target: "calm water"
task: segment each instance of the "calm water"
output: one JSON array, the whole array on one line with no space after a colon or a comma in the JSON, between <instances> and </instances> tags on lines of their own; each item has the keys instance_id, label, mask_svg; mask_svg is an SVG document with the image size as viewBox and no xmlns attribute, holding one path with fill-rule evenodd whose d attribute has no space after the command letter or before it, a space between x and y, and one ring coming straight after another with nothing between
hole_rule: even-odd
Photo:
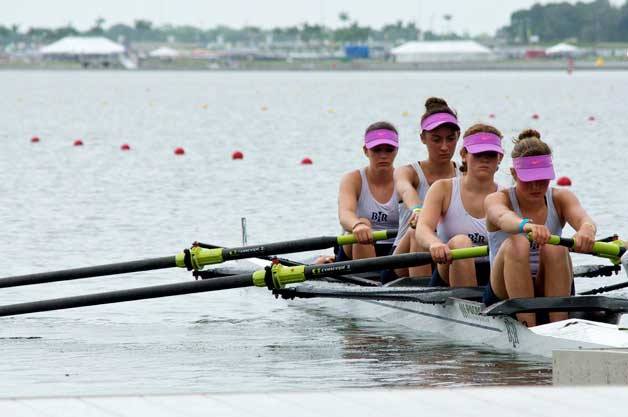
<instances>
[{"instance_id":1,"label":"calm water","mask_svg":"<svg viewBox=\"0 0 628 417\"><path fill-rule=\"evenodd\" d=\"M241 217L248 217L250 243L336 234L336 188L341 174L366 163L360 149L361 133L369 123L385 118L400 127L402 145L397 164L426 156L417 139L417 121L426 96L442 95L458 110L463 124L490 120L510 138L525 127L537 127L554 148L558 174L571 176L576 193L599 223L601 234L628 235L628 201L621 175L626 172L625 144L628 73L618 73L405 73L19 72L0 72L2 123L0 127L1 222L3 233L0 250L6 262L0 276L175 254L195 240L230 246L239 244ZM380 324L336 316L315 303L288 305L262 290L245 289L5 318L0 329L0 396L44 394L217 391L222 392L404 386L447 386L551 383L550 363L529 357L518 357L449 343L437 337L409 333ZM189 280L189 275L180 269L0 290L0 304ZM244 161L231 161L230 153L237 149L245 153ZM186 148L183 158L172 155L177 145ZM307 155L315 161L311 167L297 163ZM499 179L509 183L506 160ZM85 140L82 149L71 146L76 137ZM121 143L130 143L132 152L120 152ZM39 144L28 143L33 134L42 137ZM579 257L577 263L592 262L589 258Z\"/></svg>"}]
</instances>

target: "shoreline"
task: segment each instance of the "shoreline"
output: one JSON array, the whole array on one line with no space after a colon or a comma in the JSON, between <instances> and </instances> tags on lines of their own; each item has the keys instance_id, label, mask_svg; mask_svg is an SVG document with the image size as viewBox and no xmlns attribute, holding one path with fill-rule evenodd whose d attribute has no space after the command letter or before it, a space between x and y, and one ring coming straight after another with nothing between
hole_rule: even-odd
<instances>
[{"instance_id":1,"label":"shoreline","mask_svg":"<svg viewBox=\"0 0 628 417\"><path fill-rule=\"evenodd\" d=\"M200 60L190 60L168 61L149 60L140 62L137 69L127 69L118 63L107 67L97 66L92 66L85 68L78 62L60 61L43 61L27 63L21 62L0 62L0 70L65 70L100 71L107 70L140 71L230 71L236 72L253 71L405 71L563 71L568 72L568 64L565 60L547 61L526 61L520 60L477 62L435 62L413 63L399 63L384 61L307 61L301 62L251 61L211 62ZM628 59L619 61L608 61L601 65L596 65L596 61L574 61L572 71L628 71Z\"/></svg>"}]
</instances>

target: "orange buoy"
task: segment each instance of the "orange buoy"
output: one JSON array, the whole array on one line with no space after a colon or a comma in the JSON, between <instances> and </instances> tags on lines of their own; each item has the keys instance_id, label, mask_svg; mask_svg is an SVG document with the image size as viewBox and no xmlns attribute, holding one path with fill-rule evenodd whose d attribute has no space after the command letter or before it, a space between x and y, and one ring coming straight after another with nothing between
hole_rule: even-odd
<instances>
[{"instance_id":1,"label":"orange buoy","mask_svg":"<svg viewBox=\"0 0 628 417\"><path fill-rule=\"evenodd\" d=\"M184 148L180 147L176 147L178 148L175 148L174 153L176 155L184 155L185 153L185 152Z\"/></svg>"},{"instance_id":2,"label":"orange buoy","mask_svg":"<svg viewBox=\"0 0 628 417\"><path fill-rule=\"evenodd\" d=\"M83 142L81 139L77 139L73 142L73 146L83 146L84 143Z\"/></svg>"},{"instance_id":3,"label":"orange buoy","mask_svg":"<svg viewBox=\"0 0 628 417\"><path fill-rule=\"evenodd\" d=\"M233 160L239 160L243 159L244 156L242 152L240 151L234 151L231 156Z\"/></svg>"},{"instance_id":4,"label":"orange buoy","mask_svg":"<svg viewBox=\"0 0 628 417\"><path fill-rule=\"evenodd\" d=\"M304 157L301 161L301 165L309 165L313 164L313 163L312 159L308 157Z\"/></svg>"},{"instance_id":5,"label":"orange buoy","mask_svg":"<svg viewBox=\"0 0 628 417\"><path fill-rule=\"evenodd\" d=\"M532 119L539 119L539 115L536 113L535 112L532 116Z\"/></svg>"},{"instance_id":6,"label":"orange buoy","mask_svg":"<svg viewBox=\"0 0 628 417\"><path fill-rule=\"evenodd\" d=\"M129 151L131 149L129 144L124 143L124 144L121 145L120 149L123 151Z\"/></svg>"},{"instance_id":7,"label":"orange buoy","mask_svg":"<svg viewBox=\"0 0 628 417\"><path fill-rule=\"evenodd\" d=\"M562 176L557 179L557 185L562 186L571 186L572 184L572 183L570 178L566 176Z\"/></svg>"},{"instance_id":8,"label":"orange buoy","mask_svg":"<svg viewBox=\"0 0 628 417\"><path fill-rule=\"evenodd\" d=\"M37 136L33 136L30 141L32 142L30 143L36 143L40 142L40 138Z\"/></svg>"}]
</instances>

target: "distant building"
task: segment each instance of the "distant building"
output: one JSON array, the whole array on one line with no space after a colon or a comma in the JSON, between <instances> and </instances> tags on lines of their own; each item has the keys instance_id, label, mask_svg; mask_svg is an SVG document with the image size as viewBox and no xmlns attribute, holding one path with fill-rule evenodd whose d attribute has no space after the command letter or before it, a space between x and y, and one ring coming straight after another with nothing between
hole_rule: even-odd
<instances>
[{"instance_id":1,"label":"distant building","mask_svg":"<svg viewBox=\"0 0 628 417\"><path fill-rule=\"evenodd\" d=\"M47 59L71 60L80 62L84 67L93 66L101 66L106 67L119 62L126 52L126 48L122 45L103 37L67 37L41 48L40 53Z\"/></svg>"},{"instance_id":2,"label":"distant building","mask_svg":"<svg viewBox=\"0 0 628 417\"><path fill-rule=\"evenodd\" d=\"M396 62L403 63L444 62L488 61L494 58L493 52L484 46L474 41L414 41L403 44L391 50L391 54Z\"/></svg>"},{"instance_id":3,"label":"distant building","mask_svg":"<svg viewBox=\"0 0 628 417\"><path fill-rule=\"evenodd\" d=\"M344 50L346 59L367 59L370 57L370 53L369 46L365 45L355 45L351 44L349 45L345 45Z\"/></svg>"}]
</instances>

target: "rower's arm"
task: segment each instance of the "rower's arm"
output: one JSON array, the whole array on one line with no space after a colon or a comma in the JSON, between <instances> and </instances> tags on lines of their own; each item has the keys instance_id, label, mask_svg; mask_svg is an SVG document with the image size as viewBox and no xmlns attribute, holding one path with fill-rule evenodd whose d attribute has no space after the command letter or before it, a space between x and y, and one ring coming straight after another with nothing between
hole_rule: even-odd
<instances>
[{"instance_id":1,"label":"rower's arm","mask_svg":"<svg viewBox=\"0 0 628 417\"><path fill-rule=\"evenodd\" d=\"M433 243L442 243L435 232L444 210L445 199L448 193L447 183L451 180L437 180L430 188L427 193L419 218L416 228L415 236L418 243L423 248L428 249Z\"/></svg>"},{"instance_id":2,"label":"rower's arm","mask_svg":"<svg viewBox=\"0 0 628 417\"><path fill-rule=\"evenodd\" d=\"M417 191L419 184L419 180L415 170L409 165L395 168L394 175L395 188L399 196L409 210L417 205L422 203L419 198Z\"/></svg>"},{"instance_id":3,"label":"rower's arm","mask_svg":"<svg viewBox=\"0 0 628 417\"><path fill-rule=\"evenodd\" d=\"M569 190L562 189L560 190L555 190L556 199L560 206L558 211L562 211L564 220L575 229L574 230L579 231L583 228L589 228L591 232L595 235L597 231L597 228L593 220L582 206L577 197Z\"/></svg>"},{"instance_id":4,"label":"rower's arm","mask_svg":"<svg viewBox=\"0 0 628 417\"><path fill-rule=\"evenodd\" d=\"M357 209L357 204L359 197L361 181L359 171L353 171L343 176L340 183L338 199L338 215L341 226L347 231L352 232L356 224L359 223L359 218L356 213Z\"/></svg>"},{"instance_id":5,"label":"rower's arm","mask_svg":"<svg viewBox=\"0 0 628 417\"><path fill-rule=\"evenodd\" d=\"M508 207L508 197L505 192L499 191L488 195L485 199L484 206L486 215L487 227L488 231L492 231L501 230L513 234L519 233L519 226L522 220L520 216Z\"/></svg>"}]
</instances>

